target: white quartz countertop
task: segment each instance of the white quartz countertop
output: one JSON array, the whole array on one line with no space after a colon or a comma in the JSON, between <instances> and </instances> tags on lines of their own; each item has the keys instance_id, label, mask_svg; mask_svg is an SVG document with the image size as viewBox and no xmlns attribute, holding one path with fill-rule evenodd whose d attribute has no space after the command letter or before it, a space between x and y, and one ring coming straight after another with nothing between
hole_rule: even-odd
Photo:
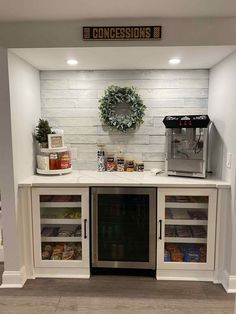
<instances>
[{"instance_id":1,"label":"white quartz countertop","mask_svg":"<svg viewBox=\"0 0 236 314\"><path fill-rule=\"evenodd\" d=\"M171 177L164 174L154 175L149 171L139 172L101 172L85 170L80 171L74 170L71 174L52 176L34 175L26 179L19 184L20 187L32 186L35 187L49 187L53 186L58 187L101 186L130 186L163 187L187 187L224 188L230 188L230 184L228 182L212 178L202 179L197 178Z\"/></svg>"}]
</instances>

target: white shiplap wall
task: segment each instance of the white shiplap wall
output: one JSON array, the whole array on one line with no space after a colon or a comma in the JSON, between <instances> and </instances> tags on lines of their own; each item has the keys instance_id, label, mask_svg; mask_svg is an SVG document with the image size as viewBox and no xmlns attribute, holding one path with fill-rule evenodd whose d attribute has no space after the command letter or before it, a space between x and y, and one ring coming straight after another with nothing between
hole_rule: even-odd
<instances>
[{"instance_id":1,"label":"white shiplap wall","mask_svg":"<svg viewBox=\"0 0 236 314\"><path fill-rule=\"evenodd\" d=\"M41 94L42 116L47 119L53 127L63 128L65 132L65 142L78 150L78 160L73 162L74 169L96 169L96 159L97 143L105 143L108 151L116 152L123 151L126 157L145 162L145 169L156 167L164 168L164 158L165 130L162 120L165 115L173 114L207 114L208 92L208 70L118 70L112 71L41 71ZM122 86L135 86L147 107L144 124L137 130L122 134L110 130L102 125L99 118L98 101L108 86L113 84Z\"/></svg>"}]
</instances>

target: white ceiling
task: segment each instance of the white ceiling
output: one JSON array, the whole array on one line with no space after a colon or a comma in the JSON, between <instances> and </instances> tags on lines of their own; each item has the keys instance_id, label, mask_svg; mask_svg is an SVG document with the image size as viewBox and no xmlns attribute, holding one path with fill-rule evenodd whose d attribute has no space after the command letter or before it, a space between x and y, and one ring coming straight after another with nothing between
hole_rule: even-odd
<instances>
[{"instance_id":1,"label":"white ceiling","mask_svg":"<svg viewBox=\"0 0 236 314\"><path fill-rule=\"evenodd\" d=\"M0 21L31 21L62 20L98 19L113 18L140 18L163 17L236 17L236 0L145 0L84 0L0 0Z\"/></svg>"},{"instance_id":2,"label":"white ceiling","mask_svg":"<svg viewBox=\"0 0 236 314\"><path fill-rule=\"evenodd\" d=\"M10 50L31 64L36 68L40 70L96 70L119 69L197 69L210 68L231 53L236 50L236 46L209 46L205 47L106 47L60 48L32 48L10 49ZM174 57L181 58L182 62L178 65L169 65L168 60ZM71 58L78 59L78 65L74 66L67 65L66 61Z\"/></svg>"}]
</instances>

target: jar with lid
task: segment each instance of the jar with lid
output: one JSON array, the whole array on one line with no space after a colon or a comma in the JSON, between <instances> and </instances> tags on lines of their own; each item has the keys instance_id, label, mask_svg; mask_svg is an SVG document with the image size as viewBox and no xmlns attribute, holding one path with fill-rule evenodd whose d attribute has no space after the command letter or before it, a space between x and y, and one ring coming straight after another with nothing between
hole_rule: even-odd
<instances>
[{"instance_id":1,"label":"jar with lid","mask_svg":"<svg viewBox=\"0 0 236 314\"><path fill-rule=\"evenodd\" d=\"M129 172L133 172L135 170L134 167L134 160L127 160L126 163L126 171Z\"/></svg>"},{"instance_id":2,"label":"jar with lid","mask_svg":"<svg viewBox=\"0 0 236 314\"><path fill-rule=\"evenodd\" d=\"M124 157L120 156L118 156L117 159L117 171L122 172L126 169L125 168L124 165L125 167Z\"/></svg>"},{"instance_id":3,"label":"jar with lid","mask_svg":"<svg viewBox=\"0 0 236 314\"><path fill-rule=\"evenodd\" d=\"M56 170L57 168L57 161L58 157L57 153L50 153L49 158L49 169L52 170Z\"/></svg>"},{"instance_id":4,"label":"jar with lid","mask_svg":"<svg viewBox=\"0 0 236 314\"><path fill-rule=\"evenodd\" d=\"M98 146L97 157L97 168L99 172L105 171L106 170L105 165L105 148L104 150L105 145L101 144L96 145Z\"/></svg>"},{"instance_id":5,"label":"jar with lid","mask_svg":"<svg viewBox=\"0 0 236 314\"><path fill-rule=\"evenodd\" d=\"M116 166L115 161L114 154L112 153L108 153L107 160L107 171L115 171Z\"/></svg>"},{"instance_id":6,"label":"jar with lid","mask_svg":"<svg viewBox=\"0 0 236 314\"><path fill-rule=\"evenodd\" d=\"M144 162L136 162L136 171L139 172L143 172L144 170Z\"/></svg>"},{"instance_id":7,"label":"jar with lid","mask_svg":"<svg viewBox=\"0 0 236 314\"><path fill-rule=\"evenodd\" d=\"M57 168L60 169L66 169L71 168L71 159L70 152L68 151L64 151L66 152L58 153Z\"/></svg>"}]
</instances>

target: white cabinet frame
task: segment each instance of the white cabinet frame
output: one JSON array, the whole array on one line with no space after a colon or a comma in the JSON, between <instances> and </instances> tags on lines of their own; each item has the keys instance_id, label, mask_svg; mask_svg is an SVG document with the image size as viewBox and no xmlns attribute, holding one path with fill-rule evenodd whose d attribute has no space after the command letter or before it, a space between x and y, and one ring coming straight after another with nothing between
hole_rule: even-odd
<instances>
[{"instance_id":1,"label":"white cabinet frame","mask_svg":"<svg viewBox=\"0 0 236 314\"><path fill-rule=\"evenodd\" d=\"M157 201L158 206L157 211L157 269L164 270L214 270L215 250L215 239L216 217L217 190L218 189L177 188L158 188ZM164 262L165 238L165 208L166 204L165 199L166 196L208 196L208 211L207 234L207 263L182 262ZM185 242L184 239L183 237L183 242Z\"/></svg>"},{"instance_id":2,"label":"white cabinet frame","mask_svg":"<svg viewBox=\"0 0 236 314\"><path fill-rule=\"evenodd\" d=\"M55 277L55 271L60 273L60 269L71 268L85 268L89 269L89 188L32 188L32 196L33 224L33 231L34 253L34 263L36 268L42 268L46 267L48 269L52 268L56 268L53 272ZM41 236L40 204L40 195L81 195L81 228L82 256L82 260L69 260L65 261L61 260L42 260L41 255L41 242L43 242ZM67 238L67 241L73 242L73 239ZM75 220L76 223L80 220ZM78 240L80 238L74 238ZM85 227L86 229L86 235L85 232ZM73 224L73 218L72 221ZM79 275L79 269L78 272Z\"/></svg>"}]
</instances>

